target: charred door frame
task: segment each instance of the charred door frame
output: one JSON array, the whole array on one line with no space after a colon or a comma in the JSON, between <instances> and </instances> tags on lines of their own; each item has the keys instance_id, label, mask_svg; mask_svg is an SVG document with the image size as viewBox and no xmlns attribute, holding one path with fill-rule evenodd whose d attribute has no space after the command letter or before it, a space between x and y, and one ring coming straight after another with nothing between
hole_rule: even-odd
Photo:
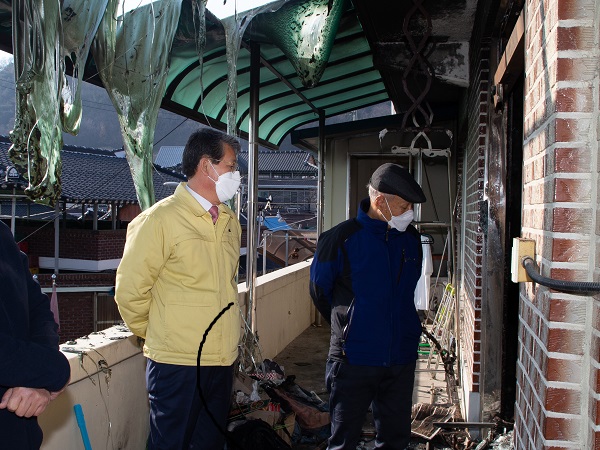
<instances>
[{"instance_id":1,"label":"charred door frame","mask_svg":"<svg viewBox=\"0 0 600 450\"><path fill-rule=\"evenodd\" d=\"M487 228L485 269L486 313L482 315L482 333L489 332L490 339L482 340L482 394L498 393L499 411L493 411L486 402L490 400L490 396L482 395L482 413L497 413L502 420L513 421L516 396L516 366L518 355L518 333L519 285L511 282L510 272L512 239L520 236L522 215L522 181L524 105L523 93L524 83L524 24L522 13L517 20L500 58L493 79L493 101L489 113L490 139L486 160ZM494 322L494 317L503 317L500 326ZM496 266L502 260L502 270ZM484 355L488 349L493 355Z\"/></svg>"}]
</instances>

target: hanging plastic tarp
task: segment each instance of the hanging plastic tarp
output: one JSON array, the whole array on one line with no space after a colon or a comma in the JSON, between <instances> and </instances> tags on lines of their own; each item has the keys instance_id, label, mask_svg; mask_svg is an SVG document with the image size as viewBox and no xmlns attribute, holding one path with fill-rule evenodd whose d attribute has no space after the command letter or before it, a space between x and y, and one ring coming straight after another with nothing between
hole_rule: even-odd
<instances>
[{"instance_id":1,"label":"hanging plastic tarp","mask_svg":"<svg viewBox=\"0 0 600 450\"><path fill-rule=\"evenodd\" d=\"M290 230L291 228L286 221L278 217L275 216L271 217L265 217L263 220L263 225L266 226L269 230L273 231L286 230Z\"/></svg>"},{"instance_id":2,"label":"hanging plastic tarp","mask_svg":"<svg viewBox=\"0 0 600 450\"><path fill-rule=\"evenodd\" d=\"M105 11L108 0L89 2L81 0L65 0L60 8L60 3L55 1L27 1L13 3L13 34L16 89L15 125L10 135L13 144L9 153L12 160L29 183L25 191L29 198L40 203L54 205L61 193L61 167L62 131L74 134L78 133L82 115L81 84L84 66L88 58L90 45ZM69 60L73 68L73 76L70 82L65 73L65 60Z\"/></svg>"},{"instance_id":3,"label":"hanging plastic tarp","mask_svg":"<svg viewBox=\"0 0 600 450\"><path fill-rule=\"evenodd\" d=\"M53 205L60 195L61 185L61 168L60 151L62 147L62 133L60 115L60 90L63 82L64 72L60 49L61 45L62 27L60 6L59 2L49 0L43 1L24 0L13 5L14 62L16 86L15 126L9 135L13 144L8 152L12 161L29 183L25 191L29 198L47 204Z\"/></svg>"},{"instance_id":4,"label":"hanging plastic tarp","mask_svg":"<svg viewBox=\"0 0 600 450\"><path fill-rule=\"evenodd\" d=\"M179 19L181 7L181 0L138 2L127 0L110 0L106 13L101 23L92 47L92 53L102 81L117 112L123 136L124 147L134 182L140 207L144 210L154 203L154 192L152 180L152 153L154 134L158 113L164 93L168 71L168 62L169 54Z\"/></svg>"},{"instance_id":5,"label":"hanging plastic tarp","mask_svg":"<svg viewBox=\"0 0 600 450\"><path fill-rule=\"evenodd\" d=\"M165 89L169 54L179 19L181 0L159 0L143 2L128 0L100 0L92 2L81 0L67 0L60 2L53 0L24 0L12 4L16 94L15 126L10 135L13 144L8 155L29 183L25 193L34 201L53 205L61 196L61 166L62 132L78 133L82 113L80 91L81 78L91 45L100 76L117 111L123 134L124 144L140 205L144 209L154 203L154 192L152 184L152 147L157 116ZM73 86L69 85L65 72L65 59L70 60L73 67Z\"/></svg>"},{"instance_id":6,"label":"hanging plastic tarp","mask_svg":"<svg viewBox=\"0 0 600 450\"><path fill-rule=\"evenodd\" d=\"M345 0L314 0L301 2L288 2L275 12L261 15L255 18L255 25L264 34L272 37L273 43L280 48L293 65L303 85L307 87L314 87L319 81L327 65L343 10Z\"/></svg>"}]
</instances>

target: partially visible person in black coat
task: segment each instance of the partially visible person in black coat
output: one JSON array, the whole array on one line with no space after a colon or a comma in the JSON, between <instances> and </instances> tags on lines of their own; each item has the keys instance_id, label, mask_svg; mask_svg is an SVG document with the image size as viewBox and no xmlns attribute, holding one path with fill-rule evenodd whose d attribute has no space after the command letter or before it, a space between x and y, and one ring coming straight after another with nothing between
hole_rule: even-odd
<instances>
[{"instance_id":1,"label":"partially visible person in black coat","mask_svg":"<svg viewBox=\"0 0 600 450\"><path fill-rule=\"evenodd\" d=\"M0 220L0 447L13 450L22 450L39 449L42 442L42 432L37 422L37 418L44 410L51 400L55 399L66 386L70 378L70 367L66 358L59 350L59 337L48 297L42 293L39 285L33 278L29 270L27 256L19 250L9 228Z\"/></svg>"}]
</instances>

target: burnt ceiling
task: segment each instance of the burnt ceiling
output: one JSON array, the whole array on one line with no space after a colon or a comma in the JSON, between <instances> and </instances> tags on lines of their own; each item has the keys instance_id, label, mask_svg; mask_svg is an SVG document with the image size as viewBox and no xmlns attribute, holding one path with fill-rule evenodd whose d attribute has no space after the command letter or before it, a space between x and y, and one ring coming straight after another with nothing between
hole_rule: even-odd
<instances>
[{"instance_id":1,"label":"burnt ceiling","mask_svg":"<svg viewBox=\"0 0 600 450\"><path fill-rule=\"evenodd\" d=\"M478 0L410 0L387 2L368 0L352 0L358 17L371 47L374 65L380 72L397 112L406 111L426 91L424 99L433 106L457 102L464 88L468 86L468 66L469 44Z\"/></svg>"}]
</instances>

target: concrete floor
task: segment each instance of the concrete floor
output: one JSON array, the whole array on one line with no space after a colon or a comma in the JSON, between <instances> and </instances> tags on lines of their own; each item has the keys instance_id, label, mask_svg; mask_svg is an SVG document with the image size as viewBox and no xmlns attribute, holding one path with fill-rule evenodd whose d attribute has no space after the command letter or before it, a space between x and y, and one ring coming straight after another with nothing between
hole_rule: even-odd
<instances>
[{"instance_id":1,"label":"concrete floor","mask_svg":"<svg viewBox=\"0 0 600 450\"><path fill-rule=\"evenodd\" d=\"M308 391L313 391L323 400L328 401L328 394L326 390L324 373L329 344L330 332L329 326L325 323L319 327L311 326L283 350L274 360L278 364L283 367L286 376L296 375L295 383ZM435 367L435 360L428 366L428 355L420 355L417 365L417 370L413 395L413 404L420 403L449 406L449 400L447 395L445 378L442 365L438 368L441 372L433 372L429 370ZM360 448L365 449L374 448L371 442L374 435L374 429L372 418L368 415L363 430L364 442ZM411 449L425 449L427 441L421 438L415 437L411 443ZM296 449L324 449L326 444L311 443L293 446ZM443 449L448 448L438 436L431 441L429 449Z\"/></svg>"}]
</instances>

